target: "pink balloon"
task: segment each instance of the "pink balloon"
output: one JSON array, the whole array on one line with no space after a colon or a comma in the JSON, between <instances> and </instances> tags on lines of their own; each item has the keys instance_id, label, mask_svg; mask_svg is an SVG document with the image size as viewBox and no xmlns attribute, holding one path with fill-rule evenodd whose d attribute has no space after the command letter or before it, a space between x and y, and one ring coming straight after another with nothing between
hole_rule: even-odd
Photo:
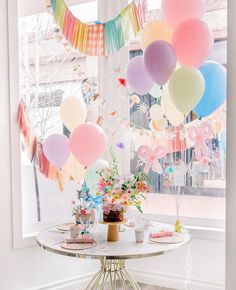
<instances>
[{"instance_id":1,"label":"pink balloon","mask_svg":"<svg viewBox=\"0 0 236 290\"><path fill-rule=\"evenodd\" d=\"M153 83L149 77L147 73L146 69L144 65L143 58L142 56L138 56L131 59L128 64L126 72L126 76L130 89L136 93L136 94L143 95L148 94L151 89L153 85Z\"/></svg>"},{"instance_id":2,"label":"pink balloon","mask_svg":"<svg viewBox=\"0 0 236 290\"><path fill-rule=\"evenodd\" d=\"M167 22L172 28L176 28L181 22L188 19L195 18L199 19L202 18L206 8L206 1L204 0L163 0L162 3L162 8L164 16L164 17Z\"/></svg>"},{"instance_id":3,"label":"pink balloon","mask_svg":"<svg viewBox=\"0 0 236 290\"><path fill-rule=\"evenodd\" d=\"M107 136L104 130L99 126L95 124L89 123L83 123L76 127L72 134L70 136L70 140L69 140L71 151L75 158L82 164L86 166L90 166L91 165L101 158L107 147L108 139L107 141Z\"/></svg>"},{"instance_id":4,"label":"pink balloon","mask_svg":"<svg viewBox=\"0 0 236 290\"><path fill-rule=\"evenodd\" d=\"M165 41L160 40L158 41L152 42L146 49L144 53L144 63L150 77L155 83L159 85L163 85L168 81L171 74L174 70L177 62L176 55L175 51L172 45Z\"/></svg>"},{"instance_id":5,"label":"pink balloon","mask_svg":"<svg viewBox=\"0 0 236 290\"><path fill-rule=\"evenodd\" d=\"M197 19L190 19L183 22L178 26L173 35L172 39L172 43L176 51L178 62L183 66L189 66L198 67L203 64L213 47L213 36L210 28L207 23L201 20Z\"/></svg>"},{"instance_id":6,"label":"pink balloon","mask_svg":"<svg viewBox=\"0 0 236 290\"><path fill-rule=\"evenodd\" d=\"M69 141L67 137L63 135L58 134L55 134L51 135L44 141L43 146L43 150L44 154L48 160L49 161L55 166L59 168L60 168L65 164L69 157L70 153Z\"/></svg>"}]
</instances>

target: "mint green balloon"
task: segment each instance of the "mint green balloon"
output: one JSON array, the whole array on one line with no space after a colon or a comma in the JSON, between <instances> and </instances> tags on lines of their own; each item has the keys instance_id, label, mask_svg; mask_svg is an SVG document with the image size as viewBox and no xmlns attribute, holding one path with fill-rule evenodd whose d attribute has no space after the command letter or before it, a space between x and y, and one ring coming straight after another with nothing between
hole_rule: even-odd
<instances>
[{"instance_id":1,"label":"mint green balloon","mask_svg":"<svg viewBox=\"0 0 236 290\"><path fill-rule=\"evenodd\" d=\"M169 94L173 102L179 111L185 114L188 114L198 104L202 97L204 93L205 87L205 81L203 76L199 70L195 68L191 67L183 67L172 73L169 82Z\"/></svg>"},{"instance_id":2,"label":"mint green balloon","mask_svg":"<svg viewBox=\"0 0 236 290\"><path fill-rule=\"evenodd\" d=\"M150 90L149 94L151 94L153 98L160 98L162 96L162 92L161 87L157 85L153 85L152 89Z\"/></svg>"},{"instance_id":3,"label":"mint green balloon","mask_svg":"<svg viewBox=\"0 0 236 290\"><path fill-rule=\"evenodd\" d=\"M85 178L86 183L88 187L91 191L93 193L95 193L97 189L99 180L100 178L98 171L102 169L108 168L109 167L109 163L106 160L100 159L90 167L87 172Z\"/></svg>"}]
</instances>

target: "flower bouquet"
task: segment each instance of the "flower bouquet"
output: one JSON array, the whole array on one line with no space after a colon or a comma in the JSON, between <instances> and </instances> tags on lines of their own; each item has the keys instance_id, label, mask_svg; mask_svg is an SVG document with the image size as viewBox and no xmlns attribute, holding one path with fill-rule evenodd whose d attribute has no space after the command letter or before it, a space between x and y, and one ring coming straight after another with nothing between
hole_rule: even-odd
<instances>
[{"instance_id":1,"label":"flower bouquet","mask_svg":"<svg viewBox=\"0 0 236 290\"><path fill-rule=\"evenodd\" d=\"M141 203L143 198L145 201L145 194L150 192L150 188L148 184L148 178L146 174L142 173L136 175L132 174L125 176L120 176L118 168L118 163L116 158L113 152L111 152L113 164L111 168L101 170L99 173L100 175L100 179L98 185L98 195L103 197L103 220L106 222L120 222L124 220L124 215L128 207L135 206L142 213Z\"/></svg>"},{"instance_id":2,"label":"flower bouquet","mask_svg":"<svg viewBox=\"0 0 236 290\"><path fill-rule=\"evenodd\" d=\"M103 198L102 196L94 195L92 194L86 184L86 182L84 182L80 190L77 190L77 199L72 202L73 204L73 208L72 213L75 217L76 224L80 224L84 225L88 224L89 225L95 222L96 214L96 210L98 211L100 206L102 203Z\"/></svg>"}]
</instances>

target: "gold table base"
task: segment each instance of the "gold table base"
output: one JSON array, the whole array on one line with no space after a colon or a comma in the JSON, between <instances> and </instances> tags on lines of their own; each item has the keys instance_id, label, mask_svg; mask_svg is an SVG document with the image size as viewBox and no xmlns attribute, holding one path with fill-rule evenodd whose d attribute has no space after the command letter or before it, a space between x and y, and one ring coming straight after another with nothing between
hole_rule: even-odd
<instances>
[{"instance_id":1,"label":"gold table base","mask_svg":"<svg viewBox=\"0 0 236 290\"><path fill-rule=\"evenodd\" d=\"M125 260L123 259L109 259L105 258L100 260L101 262L101 268L98 272L93 278L87 287L86 290L103 290L107 289L112 290L116 290L120 289L127 290L132 289L137 290L141 290L141 289L135 280L130 273L126 270L125 265Z\"/></svg>"}]
</instances>

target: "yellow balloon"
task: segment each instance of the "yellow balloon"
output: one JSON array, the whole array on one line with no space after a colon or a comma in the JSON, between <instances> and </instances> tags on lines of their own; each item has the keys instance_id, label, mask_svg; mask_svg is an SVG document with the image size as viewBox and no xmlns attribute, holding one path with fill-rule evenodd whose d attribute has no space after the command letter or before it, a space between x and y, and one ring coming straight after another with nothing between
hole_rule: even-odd
<instances>
[{"instance_id":1,"label":"yellow balloon","mask_svg":"<svg viewBox=\"0 0 236 290\"><path fill-rule=\"evenodd\" d=\"M149 124L150 127L152 131L158 131L156 132L161 131L158 127L158 125L156 120L151 120Z\"/></svg>"},{"instance_id":2,"label":"yellow balloon","mask_svg":"<svg viewBox=\"0 0 236 290\"><path fill-rule=\"evenodd\" d=\"M173 126L177 126L181 124L184 120L185 118L184 114L179 111L174 104L169 95L167 86L164 89L164 95L162 99L161 105L163 109L165 115L168 120L171 124Z\"/></svg>"},{"instance_id":3,"label":"yellow balloon","mask_svg":"<svg viewBox=\"0 0 236 290\"><path fill-rule=\"evenodd\" d=\"M179 111L185 114L189 113L198 103L201 99L204 93L205 87L205 82L203 77L201 73L198 69L191 67L183 67L172 73L169 82L169 93L172 100L175 105Z\"/></svg>"},{"instance_id":4,"label":"yellow balloon","mask_svg":"<svg viewBox=\"0 0 236 290\"><path fill-rule=\"evenodd\" d=\"M70 96L65 99L62 104L60 109L60 113L62 120L64 124L71 132L80 124L85 122L87 115L87 108L85 103L82 97L78 97Z\"/></svg>"},{"instance_id":5,"label":"yellow balloon","mask_svg":"<svg viewBox=\"0 0 236 290\"><path fill-rule=\"evenodd\" d=\"M72 177L75 182L80 183L83 181L87 171L88 170L84 168L86 167L82 165L75 159L76 158L72 155L71 154L63 169L64 173L70 177Z\"/></svg>"},{"instance_id":6,"label":"yellow balloon","mask_svg":"<svg viewBox=\"0 0 236 290\"><path fill-rule=\"evenodd\" d=\"M165 21L154 20L154 21L149 22L146 24L141 32L141 45L143 50L145 50L147 46L153 42L158 40L162 40L166 41L170 43L171 41L172 35L172 31L171 29Z\"/></svg>"}]
</instances>

